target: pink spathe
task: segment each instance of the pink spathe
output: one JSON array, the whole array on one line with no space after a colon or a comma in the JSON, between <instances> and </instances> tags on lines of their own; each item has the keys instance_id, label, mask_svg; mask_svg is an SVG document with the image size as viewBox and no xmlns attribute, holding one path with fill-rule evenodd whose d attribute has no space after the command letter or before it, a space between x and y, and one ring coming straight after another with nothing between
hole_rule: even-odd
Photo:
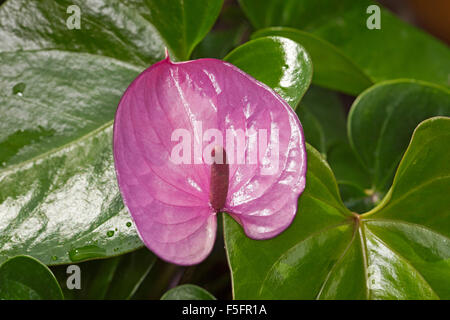
<instances>
[{"instance_id":1,"label":"pink spathe","mask_svg":"<svg viewBox=\"0 0 450 320\"><path fill-rule=\"evenodd\" d=\"M214 59L203 59L173 64L168 57L146 70L136 78L123 95L118 107L114 124L114 158L119 187L125 203L133 218L139 234L146 246L163 260L182 265L197 264L207 257L213 247L216 234L218 209L211 206L211 190L226 190L226 202L220 210L230 215L241 224L247 236L253 239L267 239L278 235L290 225L296 214L298 198L305 188L306 160L305 144L301 125L296 115L289 105L272 90L229 63ZM208 140L196 129L201 122L202 132L213 129L226 136L225 131L238 133L267 132L268 140L261 153L268 157L272 150L277 150L276 170L268 174L262 170L268 164L263 160L230 163L227 167L229 171L219 176L228 178L228 187L211 186L211 165L204 161L194 161L195 157L204 159L204 155L194 151L189 156L192 161L177 163L170 160L173 149L180 141L174 141L173 134L176 129L184 129L191 133L191 143L204 147L215 143L220 147L226 148L226 142ZM246 140L243 159L250 159L251 144ZM226 150L227 156L233 150Z\"/></svg>"}]
</instances>

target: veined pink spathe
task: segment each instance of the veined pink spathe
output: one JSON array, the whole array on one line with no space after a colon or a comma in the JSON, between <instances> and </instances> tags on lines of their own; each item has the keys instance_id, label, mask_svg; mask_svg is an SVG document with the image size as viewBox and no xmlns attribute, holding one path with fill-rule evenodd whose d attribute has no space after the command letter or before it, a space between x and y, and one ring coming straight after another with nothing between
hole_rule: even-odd
<instances>
[{"instance_id":1,"label":"veined pink spathe","mask_svg":"<svg viewBox=\"0 0 450 320\"><path fill-rule=\"evenodd\" d=\"M133 218L139 234L146 246L163 260L182 265L197 264L207 257L214 245L217 225L216 211L210 204L211 165L204 162L199 164L174 164L170 159L171 151L178 141L172 141L172 133L177 129L187 129L192 135L192 139L200 142L203 148L209 144L194 128L194 122L201 122L203 132L209 129L217 129L226 137L226 130L248 132L252 129L264 129L270 137L271 131L278 129L278 146L279 154L277 171L269 175L260 173L263 163L229 163L228 191L224 207L220 211L230 215L241 224L247 236L253 239L267 239L278 235L290 225L296 214L298 198L305 188L306 162L305 142L300 122L292 108L272 90L231 64L215 59L203 59L178 63L172 63L168 57L142 72L126 90L118 106L114 124L114 158L119 187L125 203ZM269 141L266 147L269 151L273 142Z\"/></svg>"}]
</instances>

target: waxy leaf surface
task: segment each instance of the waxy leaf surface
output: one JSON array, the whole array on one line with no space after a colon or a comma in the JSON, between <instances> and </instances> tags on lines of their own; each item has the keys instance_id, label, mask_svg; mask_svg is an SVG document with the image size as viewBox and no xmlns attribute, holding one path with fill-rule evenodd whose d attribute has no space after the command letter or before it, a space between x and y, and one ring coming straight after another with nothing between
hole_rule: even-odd
<instances>
[{"instance_id":1,"label":"waxy leaf surface","mask_svg":"<svg viewBox=\"0 0 450 320\"><path fill-rule=\"evenodd\" d=\"M247 42L229 53L224 59L270 87L274 90L287 102L295 109L310 85L313 69L311 60L304 48L295 42L289 39L281 37L265 37L259 39Z\"/></svg>"}]
</instances>

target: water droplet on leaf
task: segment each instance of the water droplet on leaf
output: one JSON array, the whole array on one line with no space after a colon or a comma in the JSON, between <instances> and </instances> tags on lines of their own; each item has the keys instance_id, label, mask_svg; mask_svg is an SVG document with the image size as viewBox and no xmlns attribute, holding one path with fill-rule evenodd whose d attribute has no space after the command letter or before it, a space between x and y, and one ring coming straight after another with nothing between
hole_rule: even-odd
<instances>
[{"instance_id":1,"label":"water droplet on leaf","mask_svg":"<svg viewBox=\"0 0 450 320\"><path fill-rule=\"evenodd\" d=\"M106 232L108 233L106 233L108 237L112 237L114 235L114 231L110 230L108 231Z\"/></svg>"},{"instance_id":2,"label":"water droplet on leaf","mask_svg":"<svg viewBox=\"0 0 450 320\"><path fill-rule=\"evenodd\" d=\"M75 262L87 259L100 257L104 257L106 254L106 250L97 246L93 245L89 245L82 247L73 249L69 251L69 257L71 261Z\"/></svg>"},{"instance_id":3,"label":"water droplet on leaf","mask_svg":"<svg viewBox=\"0 0 450 320\"><path fill-rule=\"evenodd\" d=\"M21 82L19 83L17 83L12 89L12 91L14 95L23 96L23 93L26 87L25 83Z\"/></svg>"},{"instance_id":4,"label":"water droplet on leaf","mask_svg":"<svg viewBox=\"0 0 450 320\"><path fill-rule=\"evenodd\" d=\"M127 222L126 225L127 227L131 227L132 223L131 222Z\"/></svg>"}]
</instances>

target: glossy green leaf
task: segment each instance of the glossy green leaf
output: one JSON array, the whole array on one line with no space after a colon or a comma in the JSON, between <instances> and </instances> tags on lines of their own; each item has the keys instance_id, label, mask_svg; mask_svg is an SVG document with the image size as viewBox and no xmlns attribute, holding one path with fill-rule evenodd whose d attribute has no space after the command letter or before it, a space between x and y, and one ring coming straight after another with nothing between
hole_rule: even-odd
<instances>
[{"instance_id":1,"label":"glossy green leaf","mask_svg":"<svg viewBox=\"0 0 450 320\"><path fill-rule=\"evenodd\" d=\"M374 245L384 249L385 253L382 257L371 254L370 247L368 253L368 259L376 265L373 272L378 272L384 268L383 260L392 256L402 264L406 264L412 276L417 277L416 286L430 297L450 298L450 200L448 196L450 192L450 118L436 117L423 122L416 128L411 142L400 164L394 179L393 185L388 194L379 207L362 216L365 221L366 231L374 240L369 240L368 247ZM374 293L375 297L388 294L389 287L379 288ZM396 278L389 282L393 285Z\"/></svg>"},{"instance_id":2,"label":"glossy green leaf","mask_svg":"<svg viewBox=\"0 0 450 320\"><path fill-rule=\"evenodd\" d=\"M369 6L377 3L370 0L287 0L283 1L275 0L262 1L258 0L239 0L244 11L257 29L274 26L292 27L311 33L337 47L357 66L375 82L400 78L407 78L418 79L449 86L450 60L450 51L446 45L400 20L387 10L381 7L381 29L370 29L366 27L367 20L371 14L366 13ZM310 53L314 63L314 53ZM304 48L309 49L306 43Z\"/></svg>"},{"instance_id":3,"label":"glossy green leaf","mask_svg":"<svg viewBox=\"0 0 450 320\"><path fill-rule=\"evenodd\" d=\"M198 286L189 284L184 284L186 285L181 285L174 288L166 292L161 298L161 300L216 300L216 298L207 291L202 288Z\"/></svg>"},{"instance_id":4,"label":"glossy green leaf","mask_svg":"<svg viewBox=\"0 0 450 320\"><path fill-rule=\"evenodd\" d=\"M133 227L126 226L131 220L124 207L116 184L111 146L112 120L121 92L137 74L136 68L109 58L83 54L55 51L42 53L0 53L6 64L0 65L1 115L6 120L0 124L0 145L2 149L0 156L3 166L0 170L0 262L10 256L26 253L32 255L47 264L70 262L70 252L91 244L104 249L86 258L116 254L133 249L141 244ZM25 89L20 94L13 94L12 87L17 83L26 83ZM107 235L109 231L115 232L111 238ZM72 255L76 261L80 256Z\"/></svg>"},{"instance_id":5,"label":"glossy green leaf","mask_svg":"<svg viewBox=\"0 0 450 320\"><path fill-rule=\"evenodd\" d=\"M56 50L82 52L111 57L140 66L146 67L164 57L164 46L168 47L174 59L187 60L194 48L203 38L213 25L221 9L223 0L211 0L206 3L201 0L182 1L134 0L121 1L115 0L70 0L51 1L11 0L2 5L0 13L0 51L15 51L19 50L32 51ZM69 19L74 13L69 7L75 5L80 9L80 29L69 29L67 25L71 23Z\"/></svg>"},{"instance_id":6,"label":"glossy green leaf","mask_svg":"<svg viewBox=\"0 0 450 320\"><path fill-rule=\"evenodd\" d=\"M0 267L0 300L59 300L64 298L61 290L55 277L47 267L39 261L29 256L16 256L4 262Z\"/></svg>"},{"instance_id":7,"label":"glossy green leaf","mask_svg":"<svg viewBox=\"0 0 450 320\"><path fill-rule=\"evenodd\" d=\"M44 0L40 1L24 0L12 0L4 3L0 9L0 49L2 56L6 52L24 51L24 53L36 53L50 51L73 53L86 53L102 57L106 56L138 66L145 67L163 58L165 44L153 25L140 14L149 10L145 8L144 1L116 1L94 0L82 1L78 0L70 1L63 0L59 1ZM67 23L74 12L67 9L72 5L76 5L80 11L80 29L69 29ZM109 5L106 11L105 5ZM66 68L70 68L69 62Z\"/></svg>"},{"instance_id":8,"label":"glossy green leaf","mask_svg":"<svg viewBox=\"0 0 450 320\"><path fill-rule=\"evenodd\" d=\"M311 56L314 68L314 72L312 80L314 84L353 95L357 95L365 89L371 86L373 82L364 72L359 66L355 65L353 61L344 54L338 48L326 41L318 37L313 34L296 29L281 27L274 27L256 31L251 38L257 38L265 36L280 36L288 38L295 41L303 46Z\"/></svg>"},{"instance_id":9,"label":"glossy green leaf","mask_svg":"<svg viewBox=\"0 0 450 320\"><path fill-rule=\"evenodd\" d=\"M306 188L299 200L299 210L293 224L280 236L270 240L258 241L248 239L234 220L225 216L225 237L233 281L234 296L238 299L450 299L450 226L449 222L450 164L450 118L432 118L421 123L417 128L407 151L400 165L388 196L372 211L360 216L348 212L338 198L336 183L330 169L317 151L308 146L308 167Z\"/></svg>"},{"instance_id":10,"label":"glossy green leaf","mask_svg":"<svg viewBox=\"0 0 450 320\"><path fill-rule=\"evenodd\" d=\"M312 76L312 64L308 54L300 45L289 39L281 37L265 37L248 42L237 48L227 55L224 59L272 88L295 109L308 88L310 84Z\"/></svg>"},{"instance_id":11,"label":"glossy green leaf","mask_svg":"<svg viewBox=\"0 0 450 320\"><path fill-rule=\"evenodd\" d=\"M83 299L96 300L107 299L122 300L132 298L135 293L141 285L143 281L152 269L157 257L146 248L142 248L131 253L112 258L85 262L79 264L81 275L81 288L76 290L71 290L67 288L66 282L69 275L66 272L67 266L56 266L52 268L61 285L66 299Z\"/></svg>"},{"instance_id":12,"label":"glossy green leaf","mask_svg":"<svg viewBox=\"0 0 450 320\"><path fill-rule=\"evenodd\" d=\"M353 149L369 172L371 180L371 188L373 192L377 192L382 195L388 190L398 164L407 146L414 128L422 121L433 116L450 116L450 90L426 83L409 80L397 80L378 84L364 92L354 103L349 114L348 125L349 139Z\"/></svg>"},{"instance_id":13,"label":"glossy green leaf","mask_svg":"<svg viewBox=\"0 0 450 320\"><path fill-rule=\"evenodd\" d=\"M209 1L206 6L203 1L143 1L139 0L119 1L96 0L82 1L18 1L10 0L0 6L0 116L5 120L0 123L0 262L11 256L27 253L47 264L58 264L116 255L138 248L142 245L120 196L116 183L111 146L113 117L120 97L131 81L146 67L163 57L164 46L169 46L178 59L183 59L210 29L223 1ZM81 12L80 29L69 29L65 21L73 14L66 11L70 5L77 5ZM169 41L165 36L175 34L185 26L187 30ZM186 20L174 22L173 13L180 14ZM202 6L199 12L191 10Z\"/></svg>"}]
</instances>

